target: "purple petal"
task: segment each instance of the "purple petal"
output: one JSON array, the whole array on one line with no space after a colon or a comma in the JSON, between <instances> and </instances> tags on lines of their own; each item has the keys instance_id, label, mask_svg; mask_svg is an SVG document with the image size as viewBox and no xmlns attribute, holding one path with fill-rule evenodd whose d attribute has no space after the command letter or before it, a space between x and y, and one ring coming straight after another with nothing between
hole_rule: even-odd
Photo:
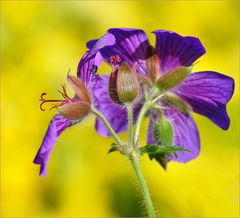
<instances>
[{"instance_id":1,"label":"purple petal","mask_svg":"<svg viewBox=\"0 0 240 218\"><path fill-rule=\"evenodd\" d=\"M100 78L98 76L96 73L99 67L103 60L103 58L100 52L99 51L102 47L110 45L112 45L115 43L115 39L113 35L109 33L108 33L104 35L98 40L94 40L93 43L90 43L91 50L87 51L82 58L78 66L77 74L80 79L86 84L92 86L94 86L96 81Z\"/></svg>"},{"instance_id":2,"label":"purple petal","mask_svg":"<svg viewBox=\"0 0 240 218\"><path fill-rule=\"evenodd\" d=\"M170 159L168 160L171 160L184 163L189 161L197 157L199 153L200 149L200 142L198 130L194 121L190 114L184 113L181 112L173 108L168 108L164 110L164 115L170 122L172 126L174 131L173 144L174 146L178 146L189 150L192 152L176 152L177 156ZM148 130L147 141L147 143L152 144L156 143L155 142L152 135L152 130L154 122L156 122L157 118L157 116L155 116L151 118Z\"/></svg>"},{"instance_id":3,"label":"purple petal","mask_svg":"<svg viewBox=\"0 0 240 218\"><path fill-rule=\"evenodd\" d=\"M114 130L118 133L120 133L126 131L128 127L128 123L126 109L122 106L114 103L111 99L109 95L108 89L109 83L109 76L103 76L102 78L101 76L102 82L100 86L98 83L98 87L95 88L94 95L94 104L97 109L102 113L111 125ZM98 133L103 136L110 136L109 132L102 121L98 118L96 120L95 127ZM133 118L134 122L136 121L139 111L142 105L142 104L139 103L135 105L134 110L134 114Z\"/></svg>"},{"instance_id":4,"label":"purple petal","mask_svg":"<svg viewBox=\"0 0 240 218\"><path fill-rule=\"evenodd\" d=\"M58 138L63 131L74 124L73 122L65 118L61 115L55 115L51 121L48 128L43 140L43 141L35 157L33 162L40 165L40 174L41 176L45 176L46 174L46 169L49 158L52 152L52 150Z\"/></svg>"},{"instance_id":5,"label":"purple petal","mask_svg":"<svg viewBox=\"0 0 240 218\"><path fill-rule=\"evenodd\" d=\"M197 38L188 36L184 37L174 32L172 32L161 30L157 30L153 32L156 36L156 50L159 57L161 61L160 64L162 74L163 73L167 72L172 69L179 66L188 66L190 65L201 56L206 52L199 39Z\"/></svg>"},{"instance_id":6,"label":"purple petal","mask_svg":"<svg viewBox=\"0 0 240 218\"><path fill-rule=\"evenodd\" d=\"M104 47L101 49L101 53L106 60L108 60L110 56L119 55L121 59L121 60L127 62L131 67L136 61L138 64L137 71L140 73L145 74L146 72L146 60L149 55L150 46L148 39L144 31L139 29L121 28L117 28L113 29L109 29L108 32L115 36L116 41L114 45L110 46Z\"/></svg>"},{"instance_id":7,"label":"purple petal","mask_svg":"<svg viewBox=\"0 0 240 218\"><path fill-rule=\"evenodd\" d=\"M210 71L206 71L204 72L192 73L177 87L175 88L174 92L176 93L191 105L194 112L198 113L207 117L213 122L220 127L225 130L227 130L230 124L230 120L226 111L226 105L231 98L233 94L234 88L234 81L232 78L222 74Z\"/></svg>"},{"instance_id":8,"label":"purple petal","mask_svg":"<svg viewBox=\"0 0 240 218\"><path fill-rule=\"evenodd\" d=\"M91 40L87 42L86 46L88 49L92 49L96 43L99 39L93 39L95 40Z\"/></svg>"},{"instance_id":9,"label":"purple petal","mask_svg":"<svg viewBox=\"0 0 240 218\"><path fill-rule=\"evenodd\" d=\"M87 51L82 58L78 66L77 76L91 89L99 79L99 77L96 73L98 69L98 68L103 60L103 59L100 53L98 52L93 55L90 56L90 51Z\"/></svg>"}]
</instances>

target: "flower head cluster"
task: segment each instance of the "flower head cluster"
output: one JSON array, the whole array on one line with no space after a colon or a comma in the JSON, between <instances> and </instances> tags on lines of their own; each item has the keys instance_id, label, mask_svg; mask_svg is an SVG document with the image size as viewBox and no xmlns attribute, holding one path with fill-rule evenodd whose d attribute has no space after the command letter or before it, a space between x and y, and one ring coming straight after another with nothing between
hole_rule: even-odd
<instances>
[{"instance_id":1,"label":"flower head cluster","mask_svg":"<svg viewBox=\"0 0 240 218\"><path fill-rule=\"evenodd\" d=\"M212 71L191 72L195 61L205 53L205 49L198 38L187 36L182 36L174 32L159 30L153 32L156 36L155 48L151 45L144 31L137 29L116 28L110 30L99 39L92 40L87 43L88 50L80 61L77 71L77 77L68 76L68 81L75 93L75 97L69 98L64 87L62 94L64 100L45 100L42 95L41 105L46 102L54 102L58 104L53 106L59 108L59 114L55 115L51 121L41 146L33 162L41 165L40 174L45 176L47 162L58 137L65 129L79 122L95 108L103 115L116 133L125 132L128 128L128 117L125 105L129 103L133 108L133 124L137 123L132 147L139 148L138 141L141 119L146 115L149 119L149 124L147 136L147 145L152 147L159 148L164 151L163 147L178 146L184 150L176 150L175 155L169 155L169 151L158 153L151 152L148 147L150 159L154 158L165 168L169 161L187 162L198 156L200 149L200 141L197 127L191 115L192 111L205 116L225 131L229 128L230 121L226 109L226 105L231 98L234 90L234 82L231 77ZM110 136L111 132L102 119L97 116L95 126L98 133L103 136ZM101 76L97 74L99 68L103 60L113 68L110 74Z\"/></svg>"}]
</instances>

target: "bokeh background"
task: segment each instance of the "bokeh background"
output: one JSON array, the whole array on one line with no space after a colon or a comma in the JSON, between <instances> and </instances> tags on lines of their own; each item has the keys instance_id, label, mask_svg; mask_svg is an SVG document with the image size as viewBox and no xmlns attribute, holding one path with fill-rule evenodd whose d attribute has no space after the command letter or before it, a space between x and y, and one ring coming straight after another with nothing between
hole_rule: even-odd
<instances>
[{"instance_id":1,"label":"bokeh background","mask_svg":"<svg viewBox=\"0 0 240 218\"><path fill-rule=\"evenodd\" d=\"M170 163L166 173L156 162L149 160L147 156L142 159L141 164L152 194L154 204L161 217L239 217L239 59L238 29L239 15L239 1L45 1L1 1L1 216L6 217L108 217L141 216L144 212L140 193L132 170L128 162L118 154L106 155L112 139L100 137L94 130L94 118L90 117L79 125L73 127L64 132L58 140L49 163L47 178L38 177L39 167L32 162L51 118L55 114L55 110L43 112L39 110L39 96L43 91L53 98L59 96L56 90L64 83L69 67L74 74L78 63L86 50L85 43L104 34L107 29L113 27L130 27L144 29L153 44L155 40L151 30L164 29L175 31L183 35L192 35L200 38L207 51L193 70L212 70L224 73L234 78L236 83L235 93L228 106L228 111L231 118L231 125L228 131L223 131L202 116L194 115L201 134L201 153L198 158L187 164ZM142 129L142 144L145 139L144 133L147 128L147 120ZM106 66L100 72L108 71Z\"/></svg>"}]
</instances>

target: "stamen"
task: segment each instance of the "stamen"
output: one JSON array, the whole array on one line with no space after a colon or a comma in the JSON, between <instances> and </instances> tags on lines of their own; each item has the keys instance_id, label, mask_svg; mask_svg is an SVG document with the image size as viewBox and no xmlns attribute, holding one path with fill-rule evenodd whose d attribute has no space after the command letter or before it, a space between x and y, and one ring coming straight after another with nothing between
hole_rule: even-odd
<instances>
[{"instance_id":1,"label":"stamen","mask_svg":"<svg viewBox=\"0 0 240 218\"><path fill-rule=\"evenodd\" d=\"M118 65L121 61L121 59L119 55L115 55L110 57L109 58L108 60L110 64L114 65Z\"/></svg>"}]
</instances>

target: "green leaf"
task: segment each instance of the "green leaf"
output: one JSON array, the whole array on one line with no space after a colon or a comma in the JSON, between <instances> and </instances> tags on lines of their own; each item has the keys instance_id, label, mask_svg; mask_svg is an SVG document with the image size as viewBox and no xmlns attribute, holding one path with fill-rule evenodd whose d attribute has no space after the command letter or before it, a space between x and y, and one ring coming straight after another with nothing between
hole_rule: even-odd
<instances>
[{"instance_id":1,"label":"green leaf","mask_svg":"<svg viewBox=\"0 0 240 218\"><path fill-rule=\"evenodd\" d=\"M154 145L150 144L149 144L145 146L140 149L140 151L142 155L146 153L150 154L163 153L174 153L178 151L188 152L192 152L188 150L178 146L161 146L153 144Z\"/></svg>"},{"instance_id":2,"label":"green leaf","mask_svg":"<svg viewBox=\"0 0 240 218\"><path fill-rule=\"evenodd\" d=\"M164 118L160 118L160 120L154 124L153 129L153 137L156 143L156 144L165 146L169 146L172 145L173 141L173 129L171 124L168 120Z\"/></svg>"},{"instance_id":3,"label":"green leaf","mask_svg":"<svg viewBox=\"0 0 240 218\"><path fill-rule=\"evenodd\" d=\"M155 154L149 154L149 156L150 160L151 160L155 159L163 168L165 171L167 168L167 163L168 163L167 159L168 155L163 153L159 153Z\"/></svg>"},{"instance_id":4,"label":"green leaf","mask_svg":"<svg viewBox=\"0 0 240 218\"><path fill-rule=\"evenodd\" d=\"M155 159L166 171L168 160L167 162L168 157L172 157L174 155L176 158L177 156L176 151L188 152L192 152L188 150L180 147L178 146L161 146L154 144L155 145L148 144L140 149L141 156L142 154L143 156L146 152L149 156L150 160L151 160Z\"/></svg>"},{"instance_id":5,"label":"green leaf","mask_svg":"<svg viewBox=\"0 0 240 218\"><path fill-rule=\"evenodd\" d=\"M175 68L174 69L170 71L165 73L162 77L159 78L155 85L161 91L165 91L170 89L176 86L180 83L188 76L192 69L192 66L183 66Z\"/></svg>"}]
</instances>

